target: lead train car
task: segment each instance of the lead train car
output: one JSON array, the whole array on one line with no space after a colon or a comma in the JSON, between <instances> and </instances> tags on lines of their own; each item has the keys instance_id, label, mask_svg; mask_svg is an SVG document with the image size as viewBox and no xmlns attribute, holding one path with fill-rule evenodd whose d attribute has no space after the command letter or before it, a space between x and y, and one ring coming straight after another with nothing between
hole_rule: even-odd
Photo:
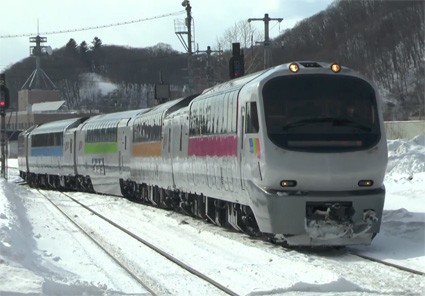
<instances>
[{"instance_id":1,"label":"lead train car","mask_svg":"<svg viewBox=\"0 0 425 296\"><path fill-rule=\"evenodd\" d=\"M165 148L172 152L173 167L171 171L174 192L185 192L183 199L191 212L206 217L218 224L230 224L240 230L256 230L281 238L291 245L331 245L368 244L379 231L382 215L385 193L383 182L387 161L387 148L379 95L368 81L353 71L336 65L312 62L299 62L276 67L213 87L191 101L189 108L170 115L165 121L175 132L167 139L171 146Z\"/></svg>"},{"instance_id":2,"label":"lead train car","mask_svg":"<svg viewBox=\"0 0 425 296\"><path fill-rule=\"evenodd\" d=\"M335 245L368 244L379 231L385 195L383 180L387 162L387 149L379 96L372 84L352 70L334 65L312 62L298 62L278 66L215 86L196 96L170 102L134 116L127 124L131 132L131 153L129 160L130 173L119 175L121 195L144 200L163 207L171 207L209 220L220 225L230 225L237 229L251 233L260 233L284 240L291 245ZM107 194L110 190L95 190Z\"/></svg>"}]
</instances>

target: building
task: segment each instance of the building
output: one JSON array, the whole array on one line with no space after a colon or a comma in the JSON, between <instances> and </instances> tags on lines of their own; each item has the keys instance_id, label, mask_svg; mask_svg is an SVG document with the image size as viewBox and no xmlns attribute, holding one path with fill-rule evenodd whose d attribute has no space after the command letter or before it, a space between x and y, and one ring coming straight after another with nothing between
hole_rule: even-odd
<instances>
[{"instance_id":1,"label":"building","mask_svg":"<svg viewBox=\"0 0 425 296\"><path fill-rule=\"evenodd\" d=\"M31 74L18 92L18 105L17 110L6 113L6 128L7 134L15 134L32 126L63 119L88 116L89 114L68 110L66 103L61 97L61 93L56 86L48 76L41 68L40 63L40 56L51 53L50 47L41 46L41 43L46 41L46 37L30 37L30 42L35 42L37 46L31 47L31 51L36 60L36 68ZM8 146L9 155L13 157L17 152L16 143L13 143L14 139L10 138Z\"/></svg>"}]
</instances>

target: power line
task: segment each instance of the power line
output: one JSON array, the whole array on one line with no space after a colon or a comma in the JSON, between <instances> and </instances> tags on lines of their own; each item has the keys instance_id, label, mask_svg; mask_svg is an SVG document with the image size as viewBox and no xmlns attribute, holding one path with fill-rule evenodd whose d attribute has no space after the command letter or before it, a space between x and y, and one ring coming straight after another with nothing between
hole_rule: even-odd
<instances>
[{"instance_id":1,"label":"power line","mask_svg":"<svg viewBox=\"0 0 425 296\"><path fill-rule=\"evenodd\" d=\"M130 21L114 23L110 24L80 28L64 30L53 31L37 33L31 33L11 35L0 35L0 39L9 38L25 37L29 37L40 34L43 35L48 35L68 33L75 32L85 31L90 30L106 28L125 25L137 23L147 21L178 15L185 13L185 9L181 11L175 12L161 15L157 16L134 20Z\"/></svg>"}]
</instances>

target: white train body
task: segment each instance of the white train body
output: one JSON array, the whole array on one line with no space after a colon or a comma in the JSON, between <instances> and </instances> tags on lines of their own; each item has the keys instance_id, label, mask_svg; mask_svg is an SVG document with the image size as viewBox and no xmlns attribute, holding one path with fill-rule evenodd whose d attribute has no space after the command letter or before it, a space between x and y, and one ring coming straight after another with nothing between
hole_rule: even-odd
<instances>
[{"instance_id":1,"label":"white train body","mask_svg":"<svg viewBox=\"0 0 425 296\"><path fill-rule=\"evenodd\" d=\"M63 159L68 177L73 174L84 184L83 189L110 194L121 195L206 218L219 225L228 225L247 232L258 232L282 239L292 245L333 245L368 244L379 231L385 195L383 182L387 161L387 148L380 99L373 85L364 78L351 70L334 65L312 62L299 62L279 66L210 88L199 95L171 101L151 109L97 116L65 131L64 143L74 143L74 151ZM32 173L61 175L61 168L43 169L25 163L25 155L21 155L19 164L23 178ZM91 135L105 132L96 146ZM21 140L20 155L30 151ZM37 128L26 132L26 138L37 132Z\"/></svg>"}]
</instances>

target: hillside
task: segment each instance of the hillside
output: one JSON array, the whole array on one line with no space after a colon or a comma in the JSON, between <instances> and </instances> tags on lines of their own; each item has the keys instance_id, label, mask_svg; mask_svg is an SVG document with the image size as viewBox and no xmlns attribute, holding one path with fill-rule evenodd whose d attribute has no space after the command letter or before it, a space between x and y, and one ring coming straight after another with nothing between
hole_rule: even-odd
<instances>
[{"instance_id":1,"label":"hillside","mask_svg":"<svg viewBox=\"0 0 425 296\"><path fill-rule=\"evenodd\" d=\"M425 42L424 1L377 1L361 0L355 1L337 0L325 10L301 22L274 40L272 50L272 65L298 60L336 61L344 65L357 70L373 80L379 87L385 101L385 116L387 120L396 119L425 118ZM41 63L43 68L61 91L70 108L98 108L104 111L140 108L153 103L153 84L160 82L160 72L163 81L172 85L173 97L180 96L188 83L186 54L173 50L169 45L161 43L151 48L132 48L109 45L102 45L101 40L95 37L89 46L85 41L78 45L73 39L61 48L54 51L52 56L43 57ZM231 53L226 52L220 55L212 54L208 68L205 55L195 55L192 61L194 84L191 91L199 91L215 83L228 79L228 61ZM35 67L34 58L28 58L9 68L6 72L13 103L17 101L17 92ZM262 48L245 49L245 62L250 65L247 72L252 72L262 68ZM117 85L114 91L105 93L98 89L96 83L101 80Z\"/></svg>"},{"instance_id":2,"label":"hillside","mask_svg":"<svg viewBox=\"0 0 425 296\"><path fill-rule=\"evenodd\" d=\"M274 50L273 55L273 60L276 64L292 60L316 60L335 61L359 71L371 79L378 85L386 103L386 118L402 120L411 117L425 119L425 36L424 9L425 1L370 1L366 0L358 1L339 0L334 2L328 9L314 16L304 20L292 29L286 32L275 41L283 46Z\"/></svg>"}]
</instances>

